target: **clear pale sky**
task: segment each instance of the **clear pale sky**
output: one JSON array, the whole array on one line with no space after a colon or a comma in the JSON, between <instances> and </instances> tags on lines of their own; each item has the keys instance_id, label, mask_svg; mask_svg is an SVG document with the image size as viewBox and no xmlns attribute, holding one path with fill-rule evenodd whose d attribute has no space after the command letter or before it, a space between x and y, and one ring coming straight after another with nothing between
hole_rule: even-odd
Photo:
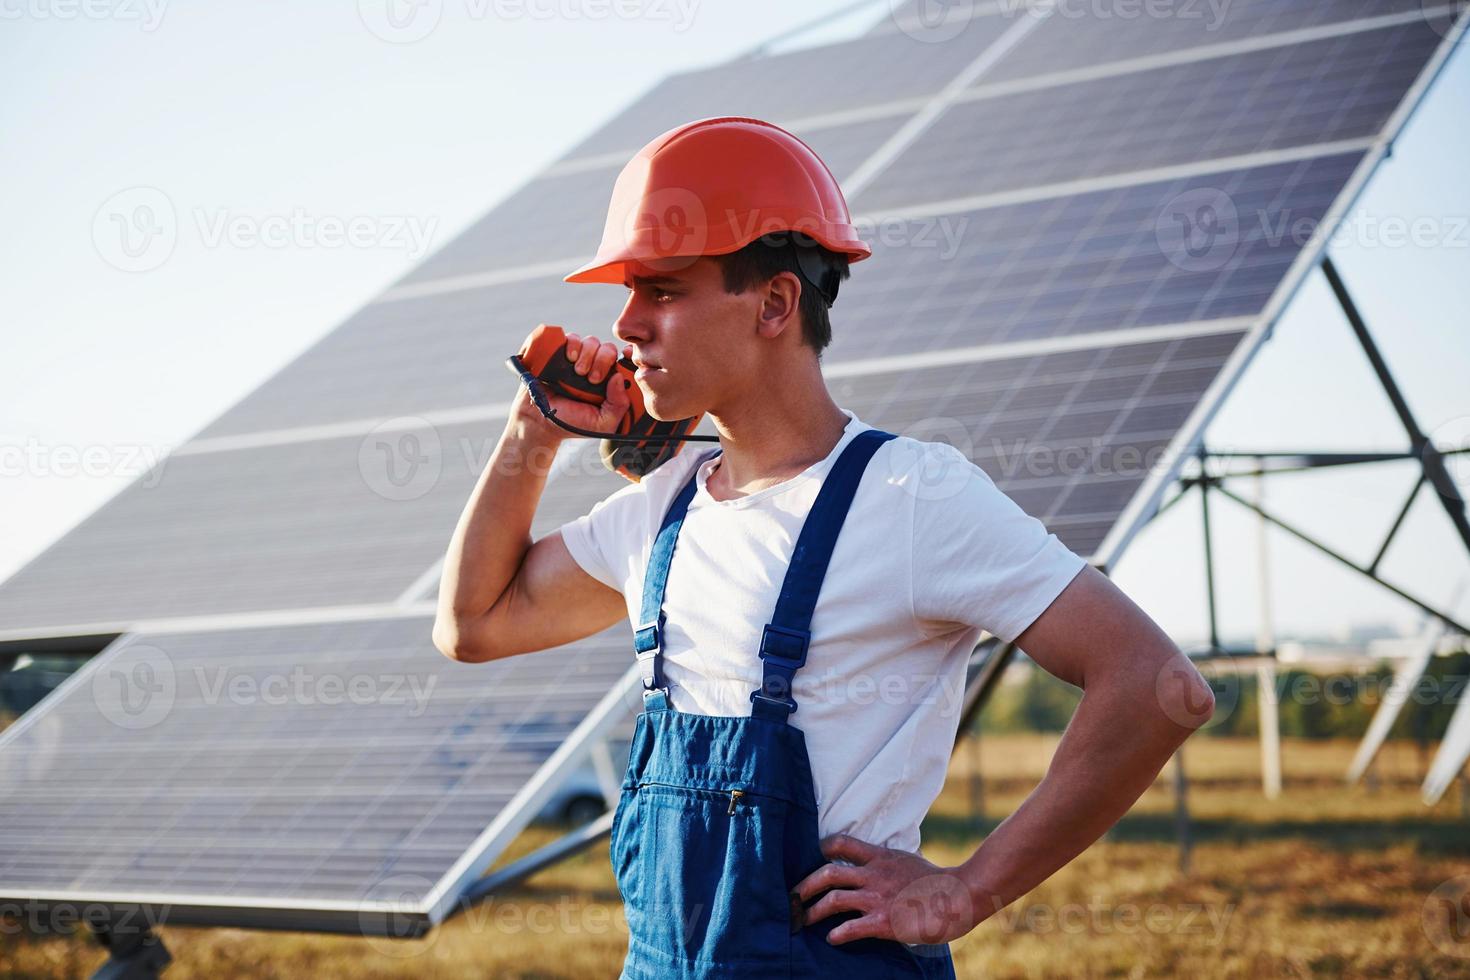
<instances>
[{"instance_id":1,"label":"clear pale sky","mask_svg":"<svg viewBox=\"0 0 1470 980\"><path fill-rule=\"evenodd\" d=\"M843 1L695 0L596 5L444 1L436 29L411 44L384 42L381 3L126 4L30 0L0 6L0 64L7 96L0 100L0 181L8 189L0 264L7 272L0 302L0 577L9 575L142 472L422 259L411 241L374 240L355 245L209 241L186 228L165 263L129 273L109 264L94 244L93 221L112 195L139 186L158 188L180 209L227 216L401 216L432 232L428 248L438 247L666 73L728 58ZM1470 436L1470 193L1462 162L1469 158L1470 60L1461 48L1361 204L1354 229L1333 251L1424 427L1463 445ZM1314 276L1214 426L1209 441L1220 448L1400 448L1405 440L1319 276ZM1278 479L1267 489L1272 506L1366 562L1415 477L1407 466L1397 465ZM1354 624L1388 621L1412 630L1417 614L1371 585L1276 534L1272 539L1275 621L1282 633L1332 633ZM1203 611L1198 506L1185 503L1147 528L1117 571L1118 581L1182 642L1202 635ZM1437 503L1425 492L1383 570L1403 586L1441 602L1470 563ZM1255 617L1254 524L1222 501L1216 508L1222 621L1227 632L1249 637ZM1384 229L1417 220L1430 232L1422 243L1389 241ZM602 16L541 16L556 10L605 10ZM1470 461L1456 471L1470 485Z\"/></svg>"}]
</instances>

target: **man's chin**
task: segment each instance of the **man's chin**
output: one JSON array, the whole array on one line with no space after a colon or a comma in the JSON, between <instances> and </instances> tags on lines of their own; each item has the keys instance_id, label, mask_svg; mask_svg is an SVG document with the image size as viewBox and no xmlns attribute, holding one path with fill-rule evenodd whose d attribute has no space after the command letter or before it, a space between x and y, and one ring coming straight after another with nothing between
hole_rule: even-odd
<instances>
[{"instance_id":1,"label":"man's chin","mask_svg":"<svg viewBox=\"0 0 1470 980\"><path fill-rule=\"evenodd\" d=\"M701 414L700 410L687 405L681 405L666 397L660 398L645 390L644 395L644 409L654 419L661 422L675 422Z\"/></svg>"}]
</instances>

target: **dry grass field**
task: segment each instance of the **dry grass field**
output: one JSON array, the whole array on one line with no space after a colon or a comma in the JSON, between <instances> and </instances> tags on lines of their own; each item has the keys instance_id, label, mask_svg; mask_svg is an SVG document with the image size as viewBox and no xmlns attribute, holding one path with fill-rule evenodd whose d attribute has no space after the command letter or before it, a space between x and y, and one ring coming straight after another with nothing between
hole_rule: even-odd
<instances>
[{"instance_id":1,"label":"dry grass field","mask_svg":"<svg viewBox=\"0 0 1470 980\"><path fill-rule=\"evenodd\" d=\"M1268 802L1259 789L1256 745L1248 740L1197 738L1186 747L1194 843L1190 874L1179 871L1169 770L1117 828L1055 877L953 945L961 977L1470 977L1470 893L1444 884L1470 872L1470 824L1455 794L1430 811L1418 801L1417 782L1423 759L1412 745L1391 744L1380 761L1376 787L1346 789L1341 781L1353 744L1285 740L1286 792ZM167 928L161 931L176 960L166 975L177 980L242 976L334 978L438 977L601 978L618 974L626 933L604 843L459 918L422 940L399 942L301 934ZM924 826L924 853L937 862L958 862L1021 800L1044 770L1057 736L988 736L956 753L948 785ZM86 977L105 959L86 934L38 937L7 931L0 938L0 975L11 977ZM517 854L553 839L555 828L537 828L523 835ZM980 817L972 816L972 772L977 762L983 774Z\"/></svg>"}]
</instances>

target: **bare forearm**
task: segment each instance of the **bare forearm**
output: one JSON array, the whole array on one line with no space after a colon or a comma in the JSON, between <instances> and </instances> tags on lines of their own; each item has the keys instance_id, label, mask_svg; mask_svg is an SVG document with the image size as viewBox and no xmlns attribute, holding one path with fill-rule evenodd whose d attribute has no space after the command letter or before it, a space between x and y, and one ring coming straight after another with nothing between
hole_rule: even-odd
<instances>
[{"instance_id":1,"label":"bare forearm","mask_svg":"<svg viewBox=\"0 0 1470 980\"><path fill-rule=\"evenodd\" d=\"M514 577L532 543L530 530L560 439L514 410L490 459L472 491L448 546L440 584L437 615L437 628L484 615L493 607Z\"/></svg>"},{"instance_id":2,"label":"bare forearm","mask_svg":"<svg viewBox=\"0 0 1470 980\"><path fill-rule=\"evenodd\" d=\"M1161 708L1155 685L1144 677L1096 683L1086 691L1041 783L959 869L980 907L975 910L983 920L1041 883L1093 843L1117 821L1147 789L1178 747L1194 729L1177 723Z\"/></svg>"},{"instance_id":3,"label":"bare forearm","mask_svg":"<svg viewBox=\"0 0 1470 980\"><path fill-rule=\"evenodd\" d=\"M828 941L841 943L869 936L930 943L957 939L1050 876L1103 834L1140 797L1178 746L1211 717L1215 700L1202 676L1152 620L1096 569L1083 568L1015 642L1041 669L1084 688L1084 696L1041 783L963 865L940 867L918 855L838 834L823 840L823 854L833 860L800 881L795 892L803 902L826 892L805 914L809 923L840 911L857 909L862 916L834 927Z\"/></svg>"}]
</instances>

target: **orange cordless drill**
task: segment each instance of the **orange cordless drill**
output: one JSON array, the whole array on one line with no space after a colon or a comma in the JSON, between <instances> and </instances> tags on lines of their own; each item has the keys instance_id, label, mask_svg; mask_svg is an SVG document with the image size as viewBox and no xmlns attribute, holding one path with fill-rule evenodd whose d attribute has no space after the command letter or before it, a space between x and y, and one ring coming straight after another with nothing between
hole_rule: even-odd
<instances>
[{"instance_id":1,"label":"orange cordless drill","mask_svg":"<svg viewBox=\"0 0 1470 980\"><path fill-rule=\"evenodd\" d=\"M719 437L690 435L703 416L671 421L659 421L646 411L641 390L635 381L635 367L627 357L619 358L609 375L597 384L575 371L574 363L565 356L566 338L563 328L542 323L531 332L518 354L508 357L507 364L526 386L535 405L548 420L573 434L602 439L601 456L605 466L635 483L676 454L684 442L699 441L717 442ZM545 390L589 404L600 404L606 397L607 385L614 380L627 381L630 404L615 433L593 432L561 421L545 396Z\"/></svg>"}]
</instances>

